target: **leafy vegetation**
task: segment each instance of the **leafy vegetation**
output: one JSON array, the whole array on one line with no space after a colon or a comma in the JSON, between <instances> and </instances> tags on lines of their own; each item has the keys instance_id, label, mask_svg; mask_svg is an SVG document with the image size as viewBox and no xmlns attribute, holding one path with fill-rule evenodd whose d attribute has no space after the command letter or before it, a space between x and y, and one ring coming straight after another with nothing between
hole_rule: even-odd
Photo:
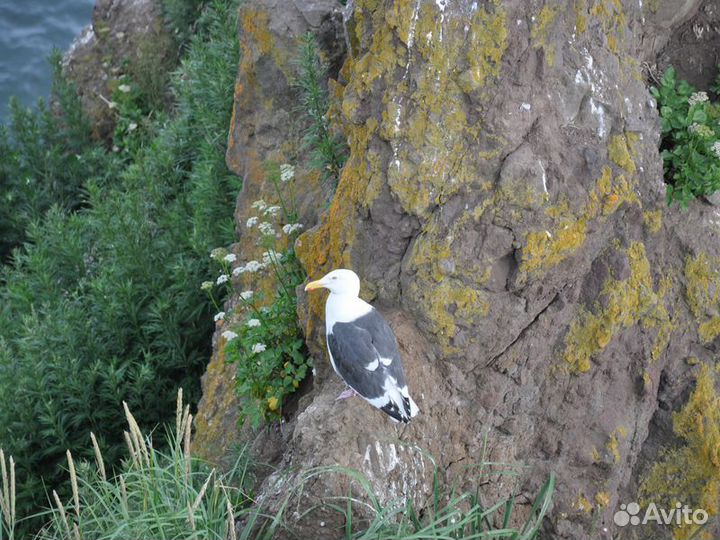
<instances>
[{"instance_id":1,"label":"leafy vegetation","mask_svg":"<svg viewBox=\"0 0 720 540\"><path fill-rule=\"evenodd\" d=\"M248 502L251 479L247 458L243 452L229 472L221 474L190 454L192 416L188 405L183 407L182 389L177 398L175 431L167 436L169 443L164 451L155 447L152 437L144 434L129 409L125 407L127 429L124 433L128 456L116 470L107 468L101 447L93 433L88 437L92 443L93 460L76 463L71 452L66 453L69 476L68 498L63 498L55 490L49 498L49 508L37 517L44 521L37 538L41 540L61 539L78 540L85 538L100 540L119 538L152 539L161 538L169 540L195 538L224 540L234 525L234 513ZM9 479L4 482L0 502L4 510L0 522L0 538L14 539L17 517L12 512L13 490ZM0 455L2 470L13 472L12 457L5 465L4 456Z\"/></svg>"},{"instance_id":2,"label":"leafy vegetation","mask_svg":"<svg viewBox=\"0 0 720 540\"><path fill-rule=\"evenodd\" d=\"M709 195L720 189L720 103L710 101L706 92L698 92L685 81L677 79L675 70L671 67L666 70L659 87L651 89L652 95L657 99L661 118L661 130L663 137L661 148L664 165L668 204L677 201L684 207L694 198L705 195Z\"/></svg>"},{"instance_id":3,"label":"leafy vegetation","mask_svg":"<svg viewBox=\"0 0 720 540\"><path fill-rule=\"evenodd\" d=\"M302 229L302 224L297 223L297 214L294 210L294 167L289 164L268 166L268 178L275 188L280 205L270 205L263 200L255 201L252 206L258 214L247 219L246 228L257 233L257 244L265 250L260 260L251 260L232 269L230 265L236 261L236 255L221 248L213 251L213 258L222 266L215 283L207 282L202 285L219 311L214 319L226 329L222 333L226 361L237 365L236 388L241 403L240 424L248 419L255 428L263 421L279 420L285 400L297 390L311 367L303 336L297 320L297 302L295 290L306 277L293 251L294 242ZM215 299L213 291L216 285L226 289L225 296L229 293L230 275L257 274L265 274L272 297L265 291L245 290L239 294L240 303L228 313L222 312Z\"/></svg>"},{"instance_id":4,"label":"leafy vegetation","mask_svg":"<svg viewBox=\"0 0 720 540\"><path fill-rule=\"evenodd\" d=\"M212 306L195 284L211 275L208 254L213 245L229 243L233 236L232 216L239 180L225 169L224 154L238 55L235 0L213 0L203 12L171 87L176 98L174 115L148 108L139 83L128 78L119 81L113 96L119 123L112 144L117 151L107 151L89 141L89 130L71 86L58 74L51 107L40 106L35 112L14 107L13 119L1 138L2 195L13 205L1 204L4 252L24 241L0 272L0 445L17 460L17 511L28 516L45 502L45 487L65 497L65 449L82 459L89 456L85 438L94 431L109 467L118 463L125 446L118 408L123 400L139 415L145 428L164 422L178 386L186 387L190 403L199 399L199 381L210 353ZM37 518L20 523L22 537L38 526Z\"/></svg>"},{"instance_id":5,"label":"leafy vegetation","mask_svg":"<svg viewBox=\"0 0 720 540\"><path fill-rule=\"evenodd\" d=\"M326 180L332 179L335 185L347 157L347 149L345 143L332 130L328 116L329 101L327 90L324 86L326 79L327 68L321 59L315 37L312 33L307 33L302 39L299 61L299 76L296 83L300 90L302 110L310 122L305 134L305 144L312 157L311 165L321 170Z\"/></svg>"},{"instance_id":6,"label":"leafy vegetation","mask_svg":"<svg viewBox=\"0 0 720 540\"><path fill-rule=\"evenodd\" d=\"M0 125L0 263L8 261L12 250L28 240L27 231L30 225L53 206L62 211L72 211L83 205L82 188L85 181L101 181L112 175L115 169L114 159L90 141L90 126L84 117L73 86L60 75L62 55L55 50L49 59L55 75L49 104L40 99L34 111L24 109L15 98L10 101L10 125Z\"/></svg>"},{"instance_id":7,"label":"leafy vegetation","mask_svg":"<svg viewBox=\"0 0 720 540\"><path fill-rule=\"evenodd\" d=\"M222 474L191 455L191 416L189 406L183 406L181 390L177 397L175 426L167 452L158 450L151 437L143 433L136 418L123 403L128 428L124 433L127 457L116 470L108 469L101 445L91 433L92 448L88 460L76 462L71 451L65 454L69 480L65 498L53 490L47 510L38 515L43 524L37 537L41 540L63 538L68 540L130 538L144 540L163 538L170 540L190 538L215 539L270 540L280 533L293 535L293 522L312 523L317 515L332 520L337 538L349 540L484 539L530 540L536 538L553 497L555 481L552 473L541 487L531 507L519 519L515 514L516 496L488 503L481 489L489 476L517 476L519 467L495 462L484 462L468 468L462 479L477 486L467 492L442 484L433 458L410 446L406 454L419 453L433 464L432 496L421 508L411 499L381 503L368 478L355 469L337 466L318 467L301 472L295 480L278 476L278 486L283 486L286 494L272 511L253 499L251 489L255 468L243 450L229 473ZM18 520L14 507L14 461L0 450L0 540L15 540ZM328 497L310 504L304 499L305 487L325 476L339 476L351 489L346 496ZM357 520L359 507L364 518ZM326 524L317 519L319 528Z\"/></svg>"}]
</instances>

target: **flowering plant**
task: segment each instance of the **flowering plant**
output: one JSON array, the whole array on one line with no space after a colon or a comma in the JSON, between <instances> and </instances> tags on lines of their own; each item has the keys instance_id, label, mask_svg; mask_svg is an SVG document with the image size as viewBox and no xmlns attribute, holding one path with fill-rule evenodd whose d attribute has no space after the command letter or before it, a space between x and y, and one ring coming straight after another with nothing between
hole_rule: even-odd
<instances>
[{"instance_id":1,"label":"flowering plant","mask_svg":"<svg viewBox=\"0 0 720 540\"><path fill-rule=\"evenodd\" d=\"M684 80L677 80L675 70L671 67L666 70L659 88L652 88L651 93L657 99L660 112L662 133L661 154L663 159L668 203L676 201L685 207L690 200L699 196L709 195L720 189L720 105L711 101L706 92L698 92Z\"/></svg>"},{"instance_id":2,"label":"flowering plant","mask_svg":"<svg viewBox=\"0 0 720 540\"><path fill-rule=\"evenodd\" d=\"M211 257L221 267L216 281L203 282L201 288L207 291L218 312L215 316L216 323L222 326L221 338L224 342L225 360L237 366L236 389L241 401L240 422L250 421L255 428L263 421L281 419L283 405L289 396L296 391L312 366L297 319L295 288L304 281L305 276L294 254L293 245L303 226L297 222L296 213L286 202L283 194L294 177L294 169L290 164L268 169L269 178L275 185L280 205L271 205L263 200L256 201L250 206L258 214L247 219L245 225L248 232L256 234L257 244L265 250L259 260L239 261L237 256L221 247L211 251ZM213 292L219 287L225 287L224 293L229 294L232 290L231 279L254 274L273 277L277 289L271 302L261 291L245 290L236 295L240 303L234 308L223 312Z\"/></svg>"}]
</instances>

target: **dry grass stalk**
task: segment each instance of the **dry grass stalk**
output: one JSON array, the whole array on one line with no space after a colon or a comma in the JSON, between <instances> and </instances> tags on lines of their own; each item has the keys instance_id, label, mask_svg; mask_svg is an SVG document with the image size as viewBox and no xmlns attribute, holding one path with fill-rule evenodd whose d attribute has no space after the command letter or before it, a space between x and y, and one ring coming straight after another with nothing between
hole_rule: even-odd
<instances>
[{"instance_id":1,"label":"dry grass stalk","mask_svg":"<svg viewBox=\"0 0 720 540\"><path fill-rule=\"evenodd\" d=\"M124 511L126 515L129 513L128 497L127 490L124 478L122 475L119 475L119 479L122 499L122 503Z\"/></svg>"},{"instance_id":2,"label":"dry grass stalk","mask_svg":"<svg viewBox=\"0 0 720 540\"><path fill-rule=\"evenodd\" d=\"M192 415L188 414L184 431L184 454L185 476L185 482L186 486L189 485L190 476L191 470L191 431Z\"/></svg>"},{"instance_id":3,"label":"dry grass stalk","mask_svg":"<svg viewBox=\"0 0 720 540\"><path fill-rule=\"evenodd\" d=\"M194 519L194 512L191 506L189 500L188 503L188 521L192 530L195 531L196 527Z\"/></svg>"},{"instance_id":4,"label":"dry grass stalk","mask_svg":"<svg viewBox=\"0 0 720 540\"><path fill-rule=\"evenodd\" d=\"M130 432L142 459L143 457L148 468L150 467L150 461L148 449L144 439L144 437L133 415L132 415L126 402L123 400L123 408L130 428Z\"/></svg>"},{"instance_id":5,"label":"dry grass stalk","mask_svg":"<svg viewBox=\"0 0 720 540\"><path fill-rule=\"evenodd\" d=\"M61 501L56 491L53 489L53 497L55 501L58 512L59 512L67 534L67 537L70 538L71 536L71 532L64 506Z\"/></svg>"},{"instance_id":6,"label":"dry grass stalk","mask_svg":"<svg viewBox=\"0 0 720 540\"><path fill-rule=\"evenodd\" d=\"M3 450L0 448L0 472L2 480L2 489L0 493L0 511L1 511L7 526L11 531L14 529L15 521L15 496L16 492L15 485L15 463L11 455L9 459L9 477L8 474L8 468Z\"/></svg>"},{"instance_id":7,"label":"dry grass stalk","mask_svg":"<svg viewBox=\"0 0 720 540\"><path fill-rule=\"evenodd\" d=\"M68 461L71 485L76 516L79 518L80 514L80 508L79 491L76 471L74 461L71 453L69 449L66 452L67 459Z\"/></svg>"},{"instance_id":8,"label":"dry grass stalk","mask_svg":"<svg viewBox=\"0 0 720 540\"><path fill-rule=\"evenodd\" d=\"M228 528L229 540L237 540L236 535L234 514L232 505L229 499L226 498L226 502L228 519Z\"/></svg>"},{"instance_id":9,"label":"dry grass stalk","mask_svg":"<svg viewBox=\"0 0 720 540\"><path fill-rule=\"evenodd\" d=\"M91 431L90 435L94 450L96 460L98 469L99 472L103 481L107 480L106 472L102 455L95 435Z\"/></svg>"},{"instance_id":10,"label":"dry grass stalk","mask_svg":"<svg viewBox=\"0 0 720 540\"><path fill-rule=\"evenodd\" d=\"M124 437L132 460L134 465L137 466L139 465L138 460L138 456L132 439L130 435L127 431L124 431Z\"/></svg>"},{"instance_id":11,"label":"dry grass stalk","mask_svg":"<svg viewBox=\"0 0 720 540\"><path fill-rule=\"evenodd\" d=\"M181 440L182 436L181 431L182 427L183 397L183 389L179 388L177 396L176 409L176 440Z\"/></svg>"},{"instance_id":12,"label":"dry grass stalk","mask_svg":"<svg viewBox=\"0 0 720 540\"><path fill-rule=\"evenodd\" d=\"M214 475L215 469L212 469L208 477L203 485L194 502L192 506L193 511L197 510L200 505L210 481Z\"/></svg>"}]
</instances>

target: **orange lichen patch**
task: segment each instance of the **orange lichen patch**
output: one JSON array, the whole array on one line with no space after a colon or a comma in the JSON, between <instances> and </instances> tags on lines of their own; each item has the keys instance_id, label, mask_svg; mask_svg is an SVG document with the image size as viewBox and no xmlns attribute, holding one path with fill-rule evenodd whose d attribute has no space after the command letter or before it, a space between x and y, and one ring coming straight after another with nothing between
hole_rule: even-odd
<instances>
[{"instance_id":1,"label":"orange lichen patch","mask_svg":"<svg viewBox=\"0 0 720 540\"><path fill-rule=\"evenodd\" d=\"M712 341L720 334L720 258L709 256L702 252L695 258L688 257L685 264L686 294L687 301L691 311L698 323L698 334L705 344Z\"/></svg>"},{"instance_id":2,"label":"orange lichen patch","mask_svg":"<svg viewBox=\"0 0 720 540\"><path fill-rule=\"evenodd\" d=\"M711 517L717 515L720 510L720 398L717 393L715 376L710 366L704 364L698 376L695 389L683 409L673 414L673 430L683 441L683 446L662 451L647 477L642 482L640 491L641 503L646 504L650 501L668 508L674 508L677 501L692 508L703 508ZM698 525L681 523L673 526L673 537L679 539L700 538L713 539L712 531L698 531Z\"/></svg>"},{"instance_id":3,"label":"orange lichen patch","mask_svg":"<svg viewBox=\"0 0 720 540\"><path fill-rule=\"evenodd\" d=\"M269 54L272 50L272 36L268 30L269 16L266 11L257 9L249 6L241 6L240 22L241 28L247 37L251 38L258 50L262 54Z\"/></svg>"},{"instance_id":4,"label":"orange lichen patch","mask_svg":"<svg viewBox=\"0 0 720 540\"><path fill-rule=\"evenodd\" d=\"M591 358L607 346L619 330L640 323L647 328L659 328L655 344L659 354L666 347L673 327L663 301L670 286L670 281L661 281L656 293L649 262L645 254L645 249L643 243L635 242L627 250L630 267L630 277L625 280L618 280L613 277L608 278L601 293L604 303L604 308L597 304L595 314L581 308L578 317L574 320L566 337L563 358L573 372L584 373L591 369Z\"/></svg>"},{"instance_id":5,"label":"orange lichen patch","mask_svg":"<svg viewBox=\"0 0 720 540\"><path fill-rule=\"evenodd\" d=\"M277 46L275 42L276 38L269 28L269 15L264 9L258 9L247 4L242 4L239 9L241 59L240 64L240 71L248 85L256 86L255 65L260 56L271 56L276 66L289 80L291 76L289 61Z\"/></svg>"}]
</instances>

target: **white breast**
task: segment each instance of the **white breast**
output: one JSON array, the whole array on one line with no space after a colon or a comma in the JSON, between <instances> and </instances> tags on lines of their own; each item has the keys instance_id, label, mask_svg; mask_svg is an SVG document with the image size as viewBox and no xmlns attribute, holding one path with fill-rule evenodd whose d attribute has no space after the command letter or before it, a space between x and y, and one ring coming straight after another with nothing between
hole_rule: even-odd
<instances>
[{"instance_id":1,"label":"white breast","mask_svg":"<svg viewBox=\"0 0 720 540\"><path fill-rule=\"evenodd\" d=\"M335 323L345 323L353 321L372 311L372 306L356 296L348 295L342 295L331 293L327 298L325 311L326 321L326 329L329 334L332 327Z\"/></svg>"}]
</instances>

